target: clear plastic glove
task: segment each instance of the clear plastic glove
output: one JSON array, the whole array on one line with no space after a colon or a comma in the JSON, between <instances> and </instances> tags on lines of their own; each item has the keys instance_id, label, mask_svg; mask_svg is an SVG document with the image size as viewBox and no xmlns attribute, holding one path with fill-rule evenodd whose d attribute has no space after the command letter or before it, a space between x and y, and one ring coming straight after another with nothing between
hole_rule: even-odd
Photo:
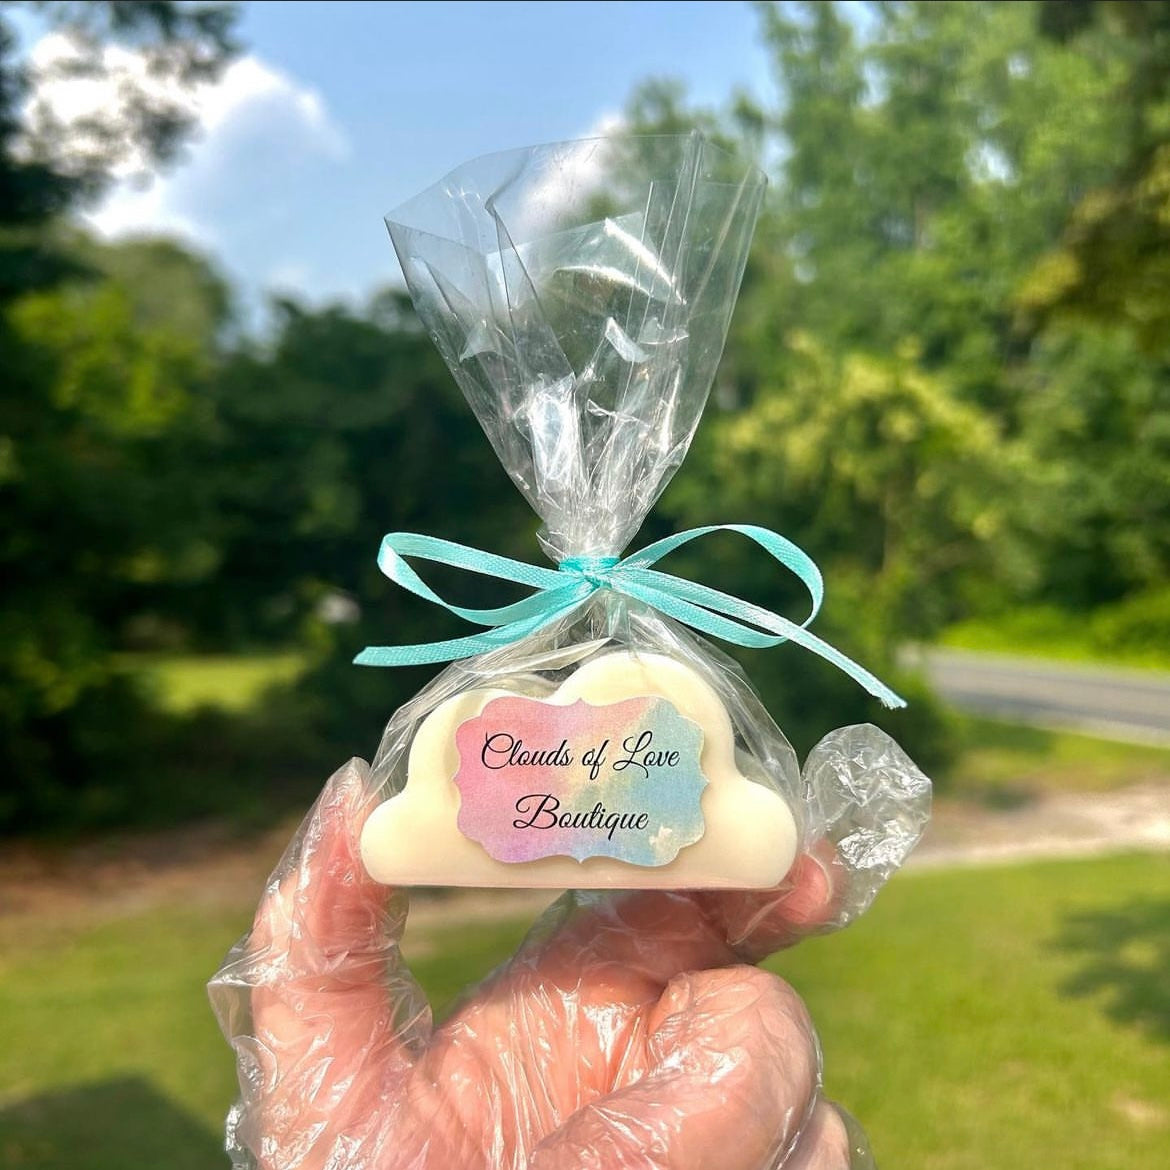
<instances>
[{"instance_id":1,"label":"clear plastic glove","mask_svg":"<svg viewBox=\"0 0 1170 1170\"><path fill-rule=\"evenodd\" d=\"M266 889L251 932L232 952L210 986L213 1005L238 1058L241 1098L228 1117L228 1148L237 1167L279 1170L853 1170L873 1165L863 1134L820 1094L820 1052L812 1022L792 987L751 964L806 935L841 925L864 906L917 840L929 810L929 782L887 737L869 727L837 731L814 750L805 769L811 808L827 818L781 888L763 893L650 892L563 896L541 919L515 957L494 973L439 1026L398 952L408 901L365 876L356 843L370 800L368 767L354 760L333 776Z\"/></svg>"}]
</instances>

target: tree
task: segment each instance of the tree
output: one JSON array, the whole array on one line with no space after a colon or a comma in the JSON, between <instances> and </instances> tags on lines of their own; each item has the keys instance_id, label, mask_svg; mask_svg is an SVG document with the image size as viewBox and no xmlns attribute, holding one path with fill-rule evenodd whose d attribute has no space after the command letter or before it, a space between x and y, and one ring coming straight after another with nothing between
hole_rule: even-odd
<instances>
[{"instance_id":1,"label":"tree","mask_svg":"<svg viewBox=\"0 0 1170 1170\"><path fill-rule=\"evenodd\" d=\"M725 134L747 122L755 151L773 161L774 191L760 224L713 400L690 459L663 502L681 525L736 518L771 517L822 561L830 588L824 628L843 645L882 661L906 637L928 638L957 617L1035 598L1083 609L1164 580L1168 563L1162 517L1170 512L1164 368L1156 354L1135 344L1136 325L1107 306L1088 328L1039 311L1036 293L1097 191L1114 189L1129 171L1133 137L1132 95L1158 88L1145 75L1162 39L1138 52L1104 17L1069 42L1041 34L1037 4L907 3L850 7L829 3L759 4L764 41L773 56L780 106L722 120ZM811 713L840 701L834 684L814 666L803 688L792 688L775 657L766 656L751 668L780 706ZM721 584L761 599L784 599L777 585L731 549L718 563ZM686 121L677 103L647 107L667 125ZM1164 247L1133 270L1144 288L1165 253ZM1155 32L1153 16L1128 12L1119 18ZM1158 106L1150 102L1142 123L1152 125Z\"/></svg>"},{"instance_id":2,"label":"tree","mask_svg":"<svg viewBox=\"0 0 1170 1170\"><path fill-rule=\"evenodd\" d=\"M1061 318L1129 326L1147 349L1165 358L1170 337L1170 132L1170 4L1165 0L1128 0L1124 3L1095 0L1074 4L1047 1L1038 7L1039 28L1055 43L1082 57L1110 54L1124 63L1106 100L1123 114L1117 139L1123 154L1117 170L1082 192L1057 245L1039 261L1019 300L1027 318L1038 324Z\"/></svg>"},{"instance_id":3,"label":"tree","mask_svg":"<svg viewBox=\"0 0 1170 1170\"><path fill-rule=\"evenodd\" d=\"M206 570L206 553L188 521L195 500L174 459L196 413L196 391L214 354L205 343L225 314L225 293L211 271L167 245L105 250L82 239L66 223L67 212L101 192L128 151L158 164L174 157L190 125L177 95L198 80L213 76L230 55L231 10L222 6L114 3L34 5L32 11L72 45L66 68L97 78L111 69L110 45L130 45L144 65L141 85L123 77L123 102L90 112L81 127L65 128L38 105L28 64L20 59L10 20L12 4L0 8L0 346L5 374L0 400L0 506L6 521L0 541L0 578L5 582L0 624L0 767L12 784L0 806L0 821L59 809L90 778L97 794L112 771L135 766L131 734L139 714L131 683L121 676L111 655L125 612L126 589ZM146 296L131 271L142 260L188 294L169 303ZM178 319L180 302L195 315Z\"/></svg>"},{"instance_id":4,"label":"tree","mask_svg":"<svg viewBox=\"0 0 1170 1170\"><path fill-rule=\"evenodd\" d=\"M0 540L0 574L5 584L0 619L0 724L6 772L19 784L52 786L66 776L80 782L95 763L77 738L102 725L101 713L134 721L131 688L112 655L135 621L181 583L202 582L216 566L208 483L187 457L192 437L208 424L204 408L216 352L193 322L209 324L220 314L224 295L218 281L200 262L170 245L99 246L78 240L73 253L87 273L11 301L4 316L8 335L5 392L0 408L6 455L0 489L6 520ZM143 295L144 257L160 264L160 284L173 295L166 301Z\"/></svg>"},{"instance_id":5,"label":"tree","mask_svg":"<svg viewBox=\"0 0 1170 1170\"><path fill-rule=\"evenodd\" d=\"M76 261L57 247L54 235L39 230L78 205L97 198L112 180L117 167L132 158L147 166L174 161L193 125L190 110L180 99L192 85L214 79L236 49L231 37L234 8L224 4L180 4L165 0L99 2L0 3L0 302L29 288L39 287L74 269ZM66 125L37 88L61 76L118 82L119 102L87 111L84 118ZM21 56L10 16L19 8L30 12L61 37L66 49L53 65L37 75ZM114 45L132 49L142 67L135 75L119 74L108 50Z\"/></svg>"},{"instance_id":6,"label":"tree","mask_svg":"<svg viewBox=\"0 0 1170 1170\"><path fill-rule=\"evenodd\" d=\"M777 188L776 213L794 278L772 315L787 328L806 328L836 345L890 352L905 338L917 338L924 366L952 366L964 393L999 411L1014 405L1003 372L1017 352L1011 300L1016 285L1061 229L1080 192L1113 172L1120 155L1116 142L1124 112L1108 101L1119 70L1115 59L1074 55L1038 38L1029 4L909 3L876 6L864 37L835 4L762 6L763 28L787 100L769 122L784 144L783 177Z\"/></svg>"},{"instance_id":7,"label":"tree","mask_svg":"<svg viewBox=\"0 0 1170 1170\"><path fill-rule=\"evenodd\" d=\"M341 587L372 608L366 632L383 623L372 614L385 613L396 638L415 612L376 570L375 557L382 534L392 529L419 529L526 557L531 552L536 521L500 466L466 403L402 294L388 292L361 315L335 306L312 311L292 300L279 301L272 345L244 344L224 364L215 383L216 436L203 458L214 462L220 486L218 509L225 523L222 563L208 600L213 611L243 623L235 638L289 636L311 618L317 601Z\"/></svg>"},{"instance_id":8,"label":"tree","mask_svg":"<svg viewBox=\"0 0 1170 1170\"><path fill-rule=\"evenodd\" d=\"M1001 517L994 556L963 558L971 567L930 582L931 604L922 607L916 585L887 612L894 630L911 614L921 635L964 613L1028 597L1087 607L1158 582L1170 562L1158 520L1167 506L1167 449L1160 425L1165 373L1132 317L1105 307L1095 320L1035 314L1037 291L1068 251L1053 246L1073 231L1098 191L1114 189L1132 171L1133 141L1150 138L1167 73L1149 64L1162 51L1156 14L1122 4L1067 44L1037 30L1049 9L1028 4L907 3L870 6L863 26L834 4L760 5L764 37L774 54L783 105L762 115L782 160L775 194L745 285L724 371L724 401L750 412L758 398L790 394L789 382L800 379L801 347L777 343L777 338L810 337L842 370L903 355L936 387L930 392L975 411L982 427L1001 437L996 480L1013 498ZM961 517L963 484L939 458L940 518ZM1135 52L1123 28L1145 29L1152 43ZM1152 250L1134 279L1142 284L1166 251ZM935 459L935 448L920 443L912 454L925 466ZM943 526L939 544L954 553ZM1079 5L1058 4L1064 17Z\"/></svg>"}]
</instances>

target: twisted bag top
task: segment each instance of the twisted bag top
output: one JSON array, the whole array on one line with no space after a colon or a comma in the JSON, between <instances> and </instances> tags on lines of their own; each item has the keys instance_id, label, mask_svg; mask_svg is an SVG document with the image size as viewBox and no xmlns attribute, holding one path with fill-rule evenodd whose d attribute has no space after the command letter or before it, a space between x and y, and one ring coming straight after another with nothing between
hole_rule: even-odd
<instances>
[{"instance_id":1,"label":"twisted bag top","mask_svg":"<svg viewBox=\"0 0 1170 1170\"><path fill-rule=\"evenodd\" d=\"M708 526L662 540L623 560L619 556L687 453L718 364L766 183L763 173L694 134L591 139L494 154L466 163L386 218L416 308L510 476L544 522L538 538L558 569L532 565L420 534L394 533L384 539L378 563L395 583L489 630L463 638L412 646L366 648L356 662L382 666L444 661L489 650L533 632L605 590L642 602L705 633L745 646L764 647L791 639L836 664L889 707L904 703L870 673L807 631L824 595L819 572L809 556L775 532L753 525ZM713 588L650 567L670 550L719 528L738 531L795 573L810 592L813 612L800 625ZM432 591L407 562L412 555L531 586L533 594L509 606L481 610L451 605Z\"/></svg>"}]
</instances>

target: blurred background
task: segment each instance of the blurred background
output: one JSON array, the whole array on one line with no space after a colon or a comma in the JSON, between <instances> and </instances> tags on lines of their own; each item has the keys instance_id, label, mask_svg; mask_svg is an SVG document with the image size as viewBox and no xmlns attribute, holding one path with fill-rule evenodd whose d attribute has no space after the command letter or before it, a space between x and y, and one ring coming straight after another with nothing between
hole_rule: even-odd
<instances>
[{"instance_id":1,"label":"blurred background","mask_svg":"<svg viewBox=\"0 0 1170 1170\"><path fill-rule=\"evenodd\" d=\"M897 737L937 782L937 818L919 857L857 926L773 962L808 1000L825 1038L828 1089L866 1122L882 1165L961 1170L1021 1165L1152 1170L1170 1165L1170 23L1165 0L1060 0L1038 3L0 3L0 1168L208 1170L225 1164L219 1134L235 1078L201 988L248 920L265 876L327 774L352 754L370 757L386 719L432 672L354 669L357 648L463 634L453 621L394 590L373 564L384 531L411 529L534 560L536 520L507 479L406 300L380 216L469 156L537 141L696 127L764 165L772 182L713 396L691 452L638 542L693 525L745 519L777 528L817 558L829 585L818 633L900 686L911 708L886 713L831 667L796 649L736 653L800 753L837 725L873 720ZM440 1008L520 939L533 906L511 898L421 897L406 952ZM764 559L713 541L676 570L792 613L797 600Z\"/></svg>"}]
</instances>

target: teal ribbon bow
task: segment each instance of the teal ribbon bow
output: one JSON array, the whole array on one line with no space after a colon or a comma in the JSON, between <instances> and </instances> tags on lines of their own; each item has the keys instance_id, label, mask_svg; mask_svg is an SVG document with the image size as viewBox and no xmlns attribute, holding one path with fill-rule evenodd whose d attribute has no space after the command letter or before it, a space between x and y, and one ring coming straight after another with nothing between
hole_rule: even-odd
<instances>
[{"instance_id":1,"label":"teal ribbon bow","mask_svg":"<svg viewBox=\"0 0 1170 1170\"><path fill-rule=\"evenodd\" d=\"M485 632L454 639L411 645L366 647L354 660L355 664L386 667L444 662L479 654L519 640L584 604L597 590L608 589L641 602L699 631L743 647L768 648L790 641L812 651L842 670L889 708L904 707L906 702L867 670L807 630L821 607L824 593L823 578L814 561L795 544L771 530L753 525L705 525L657 541L627 557L571 557L554 569L515 560L449 541L415 533L392 533L383 538L377 561L382 572L397 585L465 620L488 628ZM718 531L732 531L747 537L796 575L808 590L812 603L811 613L800 624L722 591L649 567L688 542ZM515 603L487 610L450 604L426 585L406 560L410 556L531 587L535 592Z\"/></svg>"}]
</instances>

